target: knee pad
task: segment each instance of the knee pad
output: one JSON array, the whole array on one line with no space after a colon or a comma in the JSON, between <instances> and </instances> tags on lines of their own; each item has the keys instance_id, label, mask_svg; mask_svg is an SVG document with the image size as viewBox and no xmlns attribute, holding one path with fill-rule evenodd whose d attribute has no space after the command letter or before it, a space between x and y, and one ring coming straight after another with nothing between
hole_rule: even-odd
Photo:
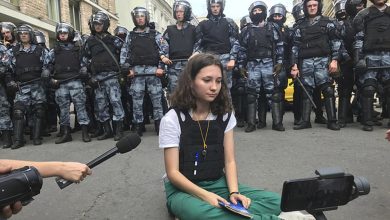
<instances>
[{"instance_id":1,"label":"knee pad","mask_svg":"<svg viewBox=\"0 0 390 220\"><path fill-rule=\"evenodd\" d=\"M14 109L13 114L14 119L17 120L23 120L24 118L24 114L23 110L19 109Z\"/></svg>"},{"instance_id":2,"label":"knee pad","mask_svg":"<svg viewBox=\"0 0 390 220\"><path fill-rule=\"evenodd\" d=\"M374 95L376 91L376 87L375 87L371 85L368 85L362 88L362 96L366 98L370 98L374 97Z\"/></svg>"},{"instance_id":3,"label":"knee pad","mask_svg":"<svg viewBox=\"0 0 390 220\"><path fill-rule=\"evenodd\" d=\"M278 103L282 101L282 93L280 91L276 91L272 94L271 99L274 103Z\"/></svg>"},{"instance_id":4,"label":"knee pad","mask_svg":"<svg viewBox=\"0 0 390 220\"><path fill-rule=\"evenodd\" d=\"M37 104L34 106L35 112L35 114L37 118L44 118L45 116L45 109L43 105L44 104Z\"/></svg>"},{"instance_id":5,"label":"knee pad","mask_svg":"<svg viewBox=\"0 0 390 220\"><path fill-rule=\"evenodd\" d=\"M324 97L327 98L331 98L335 96L335 92L333 87L332 86L328 86L323 88L321 89L323 90L321 90Z\"/></svg>"},{"instance_id":6,"label":"knee pad","mask_svg":"<svg viewBox=\"0 0 390 220\"><path fill-rule=\"evenodd\" d=\"M252 93L248 93L247 99L246 99L249 105L250 104L256 103L257 95Z\"/></svg>"}]
</instances>

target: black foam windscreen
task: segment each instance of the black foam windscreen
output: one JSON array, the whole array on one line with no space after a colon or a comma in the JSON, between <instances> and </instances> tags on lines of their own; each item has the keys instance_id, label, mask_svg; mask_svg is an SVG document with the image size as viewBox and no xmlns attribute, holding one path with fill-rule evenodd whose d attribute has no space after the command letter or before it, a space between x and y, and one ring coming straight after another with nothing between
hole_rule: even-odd
<instances>
[{"instance_id":1,"label":"black foam windscreen","mask_svg":"<svg viewBox=\"0 0 390 220\"><path fill-rule=\"evenodd\" d=\"M124 137L119 141L116 144L117 149L118 147L118 152L121 153L125 153L130 151L137 147L140 143L141 142L141 138L136 134L129 134Z\"/></svg>"}]
</instances>

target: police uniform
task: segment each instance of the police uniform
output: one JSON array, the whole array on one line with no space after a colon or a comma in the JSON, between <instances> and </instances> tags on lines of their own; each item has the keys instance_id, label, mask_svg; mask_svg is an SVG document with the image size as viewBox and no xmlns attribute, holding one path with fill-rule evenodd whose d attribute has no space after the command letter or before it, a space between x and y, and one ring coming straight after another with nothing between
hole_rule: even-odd
<instances>
[{"instance_id":1,"label":"police uniform","mask_svg":"<svg viewBox=\"0 0 390 220\"><path fill-rule=\"evenodd\" d=\"M338 60L341 41L337 35L336 24L327 17L318 14L312 21L306 17L298 24L294 32L293 38L292 57L292 64L298 64L300 71L300 76L303 84L308 91L311 97L314 89L319 87L324 97L328 121L328 128L332 130L340 130L337 121L336 114L334 89L332 85L332 79L329 75L328 70L328 66L331 60ZM311 104L307 95L303 93L302 102L302 123L293 128L296 129L311 128L310 120Z\"/></svg>"},{"instance_id":2,"label":"police uniform","mask_svg":"<svg viewBox=\"0 0 390 220\"><path fill-rule=\"evenodd\" d=\"M135 74L135 76L131 79L130 94L132 96L133 106L133 122L135 125L137 132L142 136L142 124L144 119L143 112L143 103L145 90L146 88L153 106L153 118L155 122L155 128L157 133L158 131L159 123L163 115L163 111L161 99L162 97L162 87L161 80L155 75L157 68L162 69L164 65L160 60L160 56L167 55L168 44L162 37L162 35L155 30L146 27L143 31L130 31L123 46L121 53L121 64L129 63Z\"/></svg>"},{"instance_id":3,"label":"police uniform","mask_svg":"<svg viewBox=\"0 0 390 220\"><path fill-rule=\"evenodd\" d=\"M282 93L280 87L280 82L277 76L274 76L273 67L277 64L282 65L284 50L282 40L275 24L271 22L263 22L258 25L250 24L241 31L240 38L240 44L243 51L243 57L240 57L240 60L246 60L248 73L247 87L248 99L248 127L245 131L250 132L254 130L255 119L256 115L256 101L257 97L261 97L258 100L266 109L268 105L267 100L271 100L272 106L273 129L278 130L284 130L282 123ZM262 111L262 115L259 115L259 122L263 128L265 125L265 121L266 111Z\"/></svg>"},{"instance_id":4,"label":"police uniform","mask_svg":"<svg viewBox=\"0 0 390 220\"><path fill-rule=\"evenodd\" d=\"M11 106L9 102L8 101L6 92L5 87L5 83L4 79L7 69L3 64L2 62L0 65L0 101L1 105L0 106L0 130L2 133L4 144L1 148L7 148L11 147L13 143L12 140L11 135L13 129L13 125L10 116L10 110ZM3 58L3 55L6 53L7 49L4 45L0 44L0 58Z\"/></svg>"},{"instance_id":5,"label":"police uniform","mask_svg":"<svg viewBox=\"0 0 390 220\"><path fill-rule=\"evenodd\" d=\"M7 82L15 81L20 83L14 101L13 120L14 118L14 129L15 143L13 147L15 149L24 146L23 131L25 114L31 105L34 119L33 120L33 137L34 145L38 145L42 143L40 139L41 137L41 128L43 120L45 116L45 106L46 98L44 89L41 80L41 75L44 71L48 71L47 68L49 62L46 49L39 45L31 44L29 48L24 48L22 44L20 43L8 51L3 59L9 69L13 70L14 74L10 74L6 77L8 78Z\"/></svg>"},{"instance_id":6,"label":"police uniform","mask_svg":"<svg viewBox=\"0 0 390 220\"><path fill-rule=\"evenodd\" d=\"M123 44L120 38L113 36L108 33L97 34L90 36L87 40L84 47L85 47L83 61L85 63L90 63L90 68L92 75L91 77L94 83L95 101L95 114L98 121L103 124L105 134L97 139L100 140L106 139L113 136L110 121L110 111L109 104L111 104L112 110L112 119L116 126L116 139L120 138L122 131L122 124L124 116L124 112L121 100L121 90L117 74L120 70L117 64L119 58L120 50ZM105 48L101 42L102 42L108 47L109 51ZM98 86L96 86L96 81L99 81Z\"/></svg>"},{"instance_id":7,"label":"police uniform","mask_svg":"<svg viewBox=\"0 0 390 220\"><path fill-rule=\"evenodd\" d=\"M54 66L54 73L53 77L59 84L55 92L55 100L59 107L60 111L60 125L64 133L62 137L55 142L58 143L62 143L72 139L70 135L70 118L69 109L71 102L73 102L77 116L78 123L80 124L83 129L83 139L85 142L89 142L88 131L87 126L90 121L86 111L86 96L83 83L79 72L81 68L86 68L86 64L81 63L82 58L81 53L81 46L72 42L59 42L57 41L54 47L49 54L50 59Z\"/></svg>"},{"instance_id":8,"label":"police uniform","mask_svg":"<svg viewBox=\"0 0 390 220\"><path fill-rule=\"evenodd\" d=\"M214 53L218 55L223 65L227 78L227 83L229 90L232 86L232 71L226 69L227 63L231 60L237 60L237 55L239 50L238 35L238 28L233 19L227 18L223 15L217 16L212 16L210 15L208 19L200 22L196 29L196 42L194 46L194 52L207 52Z\"/></svg>"},{"instance_id":9,"label":"police uniform","mask_svg":"<svg viewBox=\"0 0 390 220\"><path fill-rule=\"evenodd\" d=\"M387 106L387 110L389 113L390 97L390 24L390 7L386 6L382 12L373 5L359 12L354 19L354 26L356 29L354 58L357 63L356 69L363 69L367 68L367 70L357 71L359 84L361 85L362 105L362 118L363 130L368 131L372 131L373 121L372 115L373 113L373 98L379 84L383 85ZM376 67L377 68L381 67L385 69L372 69ZM387 126L390 127L390 121Z\"/></svg>"},{"instance_id":10,"label":"police uniform","mask_svg":"<svg viewBox=\"0 0 390 220\"><path fill-rule=\"evenodd\" d=\"M169 25L163 35L164 39L168 42L169 46L169 58L173 63L169 65L167 70L168 80L168 93L171 94L174 90L176 88L177 82L181 72L186 64L188 59L192 54L194 48L195 38L195 26L187 22L183 22L182 29L178 29L176 25Z\"/></svg>"}]
</instances>

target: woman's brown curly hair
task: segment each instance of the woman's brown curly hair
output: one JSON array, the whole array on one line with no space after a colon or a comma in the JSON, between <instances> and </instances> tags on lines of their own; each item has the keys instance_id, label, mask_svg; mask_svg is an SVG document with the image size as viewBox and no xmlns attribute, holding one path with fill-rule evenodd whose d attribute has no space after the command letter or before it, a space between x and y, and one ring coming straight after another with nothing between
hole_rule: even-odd
<instances>
[{"instance_id":1,"label":"woman's brown curly hair","mask_svg":"<svg viewBox=\"0 0 390 220\"><path fill-rule=\"evenodd\" d=\"M222 75L221 89L219 93L215 99L210 104L210 108L211 112L215 115L222 115L227 113L232 112L232 108L231 99L228 91L226 75L224 73L222 64L217 56L212 54L207 53L203 53L193 56L189 61L182 72L177 85L173 93L170 98L171 107L176 108L183 110L196 109L196 98L193 93L191 86L192 83L201 69L208 66L215 65L219 67L221 71Z\"/></svg>"}]
</instances>

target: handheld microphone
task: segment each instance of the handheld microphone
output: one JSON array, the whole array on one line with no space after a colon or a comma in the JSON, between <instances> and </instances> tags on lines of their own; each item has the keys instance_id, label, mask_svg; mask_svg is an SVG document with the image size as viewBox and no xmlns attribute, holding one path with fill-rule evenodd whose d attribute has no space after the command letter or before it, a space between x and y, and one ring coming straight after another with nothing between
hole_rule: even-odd
<instances>
[{"instance_id":1,"label":"handheld microphone","mask_svg":"<svg viewBox=\"0 0 390 220\"><path fill-rule=\"evenodd\" d=\"M115 147L108 151L91 161L86 164L89 168L93 168L103 162L112 157L118 153L122 153L120 154L126 153L134 149L140 144L141 140L139 136L135 134L129 134L116 143ZM55 180L60 189L63 189L68 186L72 184L74 182L58 177Z\"/></svg>"}]
</instances>

